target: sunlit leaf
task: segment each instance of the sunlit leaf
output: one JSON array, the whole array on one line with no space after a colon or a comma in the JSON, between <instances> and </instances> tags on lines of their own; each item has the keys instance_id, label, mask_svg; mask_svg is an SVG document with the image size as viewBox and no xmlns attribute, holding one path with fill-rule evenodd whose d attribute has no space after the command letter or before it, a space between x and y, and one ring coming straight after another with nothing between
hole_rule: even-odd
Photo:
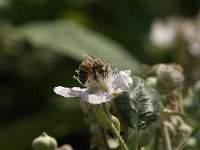
<instances>
[{"instance_id":1,"label":"sunlit leaf","mask_svg":"<svg viewBox=\"0 0 200 150\"><path fill-rule=\"evenodd\" d=\"M23 26L18 28L18 32L24 36L22 37L35 47L40 48L52 50L72 58L79 61L83 59L82 56L85 53L87 53L106 60L113 62L116 67L133 69L134 74L138 74L142 72L140 65L136 59L129 53L128 53L126 49L121 46L107 37L99 33L89 30L74 22L70 21L58 21L56 22L52 22L34 23Z\"/></svg>"},{"instance_id":2,"label":"sunlit leaf","mask_svg":"<svg viewBox=\"0 0 200 150\"><path fill-rule=\"evenodd\" d=\"M154 122L159 118L159 114L161 109L161 98L157 92L151 87L142 79L138 77L133 77L134 86L127 92L125 92L121 95L116 98L115 99L115 105L119 113L124 120L131 128L136 129L143 129L147 128L150 124Z\"/></svg>"}]
</instances>

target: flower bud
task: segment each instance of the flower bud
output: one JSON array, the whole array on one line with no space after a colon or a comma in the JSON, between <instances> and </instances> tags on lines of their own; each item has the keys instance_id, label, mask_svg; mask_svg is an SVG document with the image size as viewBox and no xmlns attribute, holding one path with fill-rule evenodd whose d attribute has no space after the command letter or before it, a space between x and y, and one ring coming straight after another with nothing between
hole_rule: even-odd
<instances>
[{"instance_id":1,"label":"flower bud","mask_svg":"<svg viewBox=\"0 0 200 150\"><path fill-rule=\"evenodd\" d=\"M155 87L157 83L157 79L154 77L148 77L146 81L147 81L147 83L153 87Z\"/></svg>"},{"instance_id":2,"label":"flower bud","mask_svg":"<svg viewBox=\"0 0 200 150\"><path fill-rule=\"evenodd\" d=\"M174 64L169 64L167 65L163 64L162 64L154 66L156 67L157 81L157 85L158 89L161 89L165 91L170 91L180 89L184 88L183 87L184 77L182 68L181 67L181 66Z\"/></svg>"},{"instance_id":3,"label":"flower bud","mask_svg":"<svg viewBox=\"0 0 200 150\"><path fill-rule=\"evenodd\" d=\"M57 149L58 150L72 150L74 149L70 146L72 145L66 144Z\"/></svg>"},{"instance_id":4,"label":"flower bud","mask_svg":"<svg viewBox=\"0 0 200 150\"><path fill-rule=\"evenodd\" d=\"M189 138L186 144L188 145L186 146L195 147L197 146L197 141L194 137L190 137L192 138Z\"/></svg>"},{"instance_id":5,"label":"flower bud","mask_svg":"<svg viewBox=\"0 0 200 150\"><path fill-rule=\"evenodd\" d=\"M121 126L119 121L118 118L112 115L112 119L111 117L113 123L115 126L118 132L119 134L121 130Z\"/></svg>"},{"instance_id":6,"label":"flower bud","mask_svg":"<svg viewBox=\"0 0 200 150\"><path fill-rule=\"evenodd\" d=\"M32 145L33 149L36 150L56 150L57 146L57 140L56 142L55 138L49 136L44 132L45 133L41 133L43 134L37 138L33 140Z\"/></svg>"}]
</instances>

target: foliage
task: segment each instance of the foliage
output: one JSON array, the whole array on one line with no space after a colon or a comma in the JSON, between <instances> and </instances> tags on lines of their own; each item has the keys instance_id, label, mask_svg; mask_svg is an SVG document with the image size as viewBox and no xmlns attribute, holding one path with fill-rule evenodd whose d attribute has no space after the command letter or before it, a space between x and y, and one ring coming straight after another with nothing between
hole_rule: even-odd
<instances>
[{"instance_id":1,"label":"foliage","mask_svg":"<svg viewBox=\"0 0 200 150\"><path fill-rule=\"evenodd\" d=\"M115 100L115 104L117 109L121 115L124 120L126 121L129 126L136 130L141 130L147 128L150 124L154 122L159 118L159 114L161 111L161 107L162 97L151 87L143 80L138 77L133 77L134 84L132 88L132 89L127 92L125 92L121 95L116 98Z\"/></svg>"}]
</instances>

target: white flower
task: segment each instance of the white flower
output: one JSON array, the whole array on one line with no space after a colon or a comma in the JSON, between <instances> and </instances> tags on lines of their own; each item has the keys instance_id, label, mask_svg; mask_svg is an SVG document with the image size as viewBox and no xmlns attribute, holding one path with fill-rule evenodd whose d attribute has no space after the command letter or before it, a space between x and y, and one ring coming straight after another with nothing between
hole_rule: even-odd
<instances>
[{"instance_id":1,"label":"white flower","mask_svg":"<svg viewBox=\"0 0 200 150\"><path fill-rule=\"evenodd\" d=\"M174 44L177 34L178 30L177 28L177 24L174 20L170 20L166 22L164 22L160 20L157 20L153 22L150 33L150 41L157 46L166 48L170 48Z\"/></svg>"},{"instance_id":2,"label":"white flower","mask_svg":"<svg viewBox=\"0 0 200 150\"><path fill-rule=\"evenodd\" d=\"M105 91L100 88L93 93L90 93L90 90L87 88L80 88L78 87L68 88L60 86L58 86L54 88L54 92L59 95L63 96L67 98L75 97L79 97L83 100L92 104L100 104L104 102L110 101L112 99L117 95L123 92L124 91L128 91L133 84L133 81L131 77L130 78L131 70L124 70L126 71L121 71L115 75L111 76L113 77L112 80L109 80L110 83L106 83L108 84L108 89L106 90Z\"/></svg>"}]
</instances>

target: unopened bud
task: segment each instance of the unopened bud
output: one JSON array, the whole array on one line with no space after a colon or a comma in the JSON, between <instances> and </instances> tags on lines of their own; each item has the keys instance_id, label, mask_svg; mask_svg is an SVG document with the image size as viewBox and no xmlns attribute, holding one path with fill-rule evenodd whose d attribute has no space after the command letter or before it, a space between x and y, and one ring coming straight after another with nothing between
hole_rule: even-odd
<instances>
[{"instance_id":1,"label":"unopened bud","mask_svg":"<svg viewBox=\"0 0 200 150\"><path fill-rule=\"evenodd\" d=\"M173 64L169 64L165 65L166 64L162 64L154 66L158 68L156 68L157 79L157 83L158 89L161 89L165 91L170 91L178 89L182 89L183 87L184 78L183 71L180 65Z\"/></svg>"},{"instance_id":2,"label":"unopened bud","mask_svg":"<svg viewBox=\"0 0 200 150\"><path fill-rule=\"evenodd\" d=\"M58 150L73 150L73 148L68 144L66 144L57 149Z\"/></svg>"},{"instance_id":3,"label":"unopened bud","mask_svg":"<svg viewBox=\"0 0 200 150\"><path fill-rule=\"evenodd\" d=\"M112 115L112 121L116 128L119 134L121 130L121 126L119 121L117 117L116 119L116 117Z\"/></svg>"},{"instance_id":4,"label":"unopened bud","mask_svg":"<svg viewBox=\"0 0 200 150\"><path fill-rule=\"evenodd\" d=\"M154 87L156 86L157 80L155 77L148 77L146 81L147 81L148 84Z\"/></svg>"},{"instance_id":5,"label":"unopened bud","mask_svg":"<svg viewBox=\"0 0 200 150\"><path fill-rule=\"evenodd\" d=\"M197 145L197 140L193 137L192 137L188 139L187 144L188 146L192 147L196 147Z\"/></svg>"},{"instance_id":6,"label":"unopened bud","mask_svg":"<svg viewBox=\"0 0 200 150\"><path fill-rule=\"evenodd\" d=\"M45 133L41 133L43 134L37 138L33 140L32 145L33 149L36 150L56 150L57 146L57 140L56 142L55 138L49 136L44 132Z\"/></svg>"},{"instance_id":7,"label":"unopened bud","mask_svg":"<svg viewBox=\"0 0 200 150\"><path fill-rule=\"evenodd\" d=\"M145 150L144 146L143 148L142 146L140 150Z\"/></svg>"}]
</instances>

